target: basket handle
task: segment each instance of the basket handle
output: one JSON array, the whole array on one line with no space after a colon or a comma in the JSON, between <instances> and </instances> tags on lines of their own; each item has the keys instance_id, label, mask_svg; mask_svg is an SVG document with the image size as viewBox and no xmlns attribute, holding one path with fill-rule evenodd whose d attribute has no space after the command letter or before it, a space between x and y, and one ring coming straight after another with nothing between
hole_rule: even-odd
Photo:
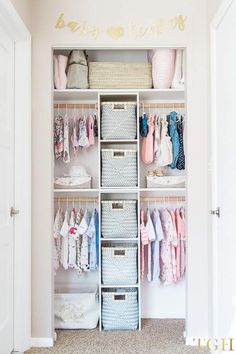
<instances>
[{"instance_id":1,"label":"basket handle","mask_svg":"<svg viewBox=\"0 0 236 354\"><path fill-rule=\"evenodd\" d=\"M113 103L112 106L112 111L126 111L126 104L124 103Z\"/></svg>"},{"instance_id":2,"label":"basket handle","mask_svg":"<svg viewBox=\"0 0 236 354\"><path fill-rule=\"evenodd\" d=\"M113 156L111 157L116 158L125 158L125 151L113 151Z\"/></svg>"},{"instance_id":3,"label":"basket handle","mask_svg":"<svg viewBox=\"0 0 236 354\"><path fill-rule=\"evenodd\" d=\"M126 301L126 294L114 294L113 299L115 301Z\"/></svg>"},{"instance_id":4,"label":"basket handle","mask_svg":"<svg viewBox=\"0 0 236 354\"><path fill-rule=\"evenodd\" d=\"M124 204L122 203L112 203L112 210L115 210L120 211L124 209Z\"/></svg>"},{"instance_id":5,"label":"basket handle","mask_svg":"<svg viewBox=\"0 0 236 354\"><path fill-rule=\"evenodd\" d=\"M126 254L126 250L124 249L114 249L113 252L113 256L118 257L124 257Z\"/></svg>"}]
</instances>

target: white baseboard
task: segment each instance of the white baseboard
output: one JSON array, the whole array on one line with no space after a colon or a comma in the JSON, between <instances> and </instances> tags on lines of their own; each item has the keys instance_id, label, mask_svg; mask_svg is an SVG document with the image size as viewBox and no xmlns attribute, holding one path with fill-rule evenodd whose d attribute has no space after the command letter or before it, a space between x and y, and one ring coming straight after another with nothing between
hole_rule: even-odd
<instances>
[{"instance_id":1,"label":"white baseboard","mask_svg":"<svg viewBox=\"0 0 236 354\"><path fill-rule=\"evenodd\" d=\"M54 344L53 338L42 338L34 337L36 338L31 338L31 347L53 347L53 343Z\"/></svg>"}]
</instances>

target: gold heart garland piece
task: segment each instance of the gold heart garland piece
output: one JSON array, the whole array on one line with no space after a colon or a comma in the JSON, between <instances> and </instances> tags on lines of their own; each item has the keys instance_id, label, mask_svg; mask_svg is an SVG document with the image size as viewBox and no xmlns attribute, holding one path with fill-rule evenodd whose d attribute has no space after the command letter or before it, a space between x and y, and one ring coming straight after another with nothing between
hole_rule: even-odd
<instances>
[{"instance_id":1,"label":"gold heart garland piece","mask_svg":"<svg viewBox=\"0 0 236 354\"><path fill-rule=\"evenodd\" d=\"M107 28L107 33L110 37L114 39L118 39L122 37L122 35L123 37L125 32L123 27L117 27L111 26Z\"/></svg>"}]
</instances>

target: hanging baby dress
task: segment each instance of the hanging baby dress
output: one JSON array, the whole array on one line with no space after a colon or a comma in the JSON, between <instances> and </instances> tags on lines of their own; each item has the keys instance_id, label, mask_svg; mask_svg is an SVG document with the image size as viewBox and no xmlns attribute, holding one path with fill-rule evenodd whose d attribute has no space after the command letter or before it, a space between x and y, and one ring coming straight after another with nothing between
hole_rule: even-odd
<instances>
[{"instance_id":1,"label":"hanging baby dress","mask_svg":"<svg viewBox=\"0 0 236 354\"><path fill-rule=\"evenodd\" d=\"M154 152L154 142L153 138L154 128L154 116L152 115L150 115L148 119L148 133L146 138L145 136L142 140L142 144L141 153L142 161L146 164L150 164L153 162Z\"/></svg>"},{"instance_id":2,"label":"hanging baby dress","mask_svg":"<svg viewBox=\"0 0 236 354\"><path fill-rule=\"evenodd\" d=\"M168 165L172 163L172 146L171 142L170 137L168 134L168 123L165 115L161 116L161 133L160 150L158 155L155 161L158 167L163 167Z\"/></svg>"}]
</instances>

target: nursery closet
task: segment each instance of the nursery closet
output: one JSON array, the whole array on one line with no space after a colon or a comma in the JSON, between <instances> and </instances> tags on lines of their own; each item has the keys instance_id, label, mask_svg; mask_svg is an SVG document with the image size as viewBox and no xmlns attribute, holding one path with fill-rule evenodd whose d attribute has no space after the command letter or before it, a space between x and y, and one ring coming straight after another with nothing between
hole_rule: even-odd
<instances>
[{"instance_id":1,"label":"nursery closet","mask_svg":"<svg viewBox=\"0 0 236 354\"><path fill-rule=\"evenodd\" d=\"M53 259L55 278L55 328L94 328L99 320L100 330L141 329L141 318L185 318L185 265L187 236L185 230L187 211L185 206L187 197L186 188L187 167L185 159L187 118L185 112L185 49L171 50L164 66L171 60L182 69L178 73L174 67L170 78L161 78L166 69L151 66L155 57L155 49L85 49L87 57L77 53L70 54L70 48L61 49L53 48L54 72L53 106L54 152L54 250ZM169 88L156 88L155 77L170 81ZM80 74L83 88L76 88L75 75L77 69ZM123 80L128 63L132 63L127 81ZM89 62L89 81L87 84L87 62ZM67 77L62 74L67 65Z\"/></svg>"}]
</instances>

